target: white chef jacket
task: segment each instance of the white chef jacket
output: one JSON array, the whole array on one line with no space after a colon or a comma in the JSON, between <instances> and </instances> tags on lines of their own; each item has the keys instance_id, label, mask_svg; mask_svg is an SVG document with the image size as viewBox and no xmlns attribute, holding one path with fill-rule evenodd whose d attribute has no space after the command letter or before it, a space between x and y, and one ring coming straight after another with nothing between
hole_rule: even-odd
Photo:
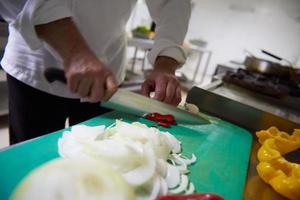
<instances>
[{"instance_id":1,"label":"white chef jacket","mask_svg":"<svg viewBox=\"0 0 300 200\"><path fill-rule=\"evenodd\" d=\"M9 74L22 82L42 91L62 97L73 98L78 98L78 96L70 92L65 85L57 82L50 84L44 78L43 73L46 68L54 67L63 69L62 60L47 45L37 37L34 27L36 25L48 23L62 18L71 17L90 48L96 54L98 58L109 66L119 83L123 82L125 75L126 41L125 27L136 0L12 0L0 0L0 13L5 20L9 23L9 36L4 56L1 62L3 69ZM157 25L155 41L154 46L147 56L152 65L155 61L157 56L162 55L172 57L180 63L184 63L185 57L183 50L179 46L183 41L187 30L190 13L190 0L146 0L150 13Z\"/></svg>"}]
</instances>

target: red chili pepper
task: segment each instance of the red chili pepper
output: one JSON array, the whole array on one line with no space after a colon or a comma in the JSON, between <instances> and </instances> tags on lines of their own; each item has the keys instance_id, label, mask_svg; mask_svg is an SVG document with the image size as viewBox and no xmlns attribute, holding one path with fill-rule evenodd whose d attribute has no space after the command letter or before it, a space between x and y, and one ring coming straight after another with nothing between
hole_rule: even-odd
<instances>
[{"instance_id":1,"label":"red chili pepper","mask_svg":"<svg viewBox=\"0 0 300 200\"><path fill-rule=\"evenodd\" d=\"M182 195L170 195L158 197L156 200L225 200L222 197L214 194L208 193L200 193L198 194Z\"/></svg>"},{"instance_id":2,"label":"red chili pepper","mask_svg":"<svg viewBox=\"0 0 300 200\"><path fill-rule=\"evenodd\" d=\"M157 122L158 124L158 125L168 128L172 125L170 124L175 124L175 118L171 115L164 115L157 113L150 113L145 116L146 118L146 119Z\"/></svg>"},{"instance_id":3,"label":"red chili pepper","mask_svg":"<svg viewBox=\"0 0 300 200\"><path fill-rule=\"evenodd\" d=\"M147 119L152 121L156 121L156 119L153 113L150 113L145 116L146 118Z\"/></svg>"},{"instance_id":4,"label":"red chili pepper","mask_svg":"<svg viewBox=\"0 0 300 200\"><path fill-rule=\"evenodd\" d=\"M157 113L150 113L146 115L146 118L153 121L160 122L166 122L172 124L176 123L175 122L175 118L171 115L164 115Z\"/></svg>"},{"instance_id":5,"label":"red chili pepper","mask_svg":"<svg viewBox=\"0 0 300 200\"><path fill-rule=\"evenodd\" d=\"M172 125L171 124L166 122L160 121L158 122L157 122L159 126L164 126L162 127L168 128Z\"/></svg>"},{"instance_id":6,"label":"red chili pepper","mask_svg":"<svg viewBox=\"0 0 300 200\"><path fill-rule=\"evenodd\" d=\"M164 115L164 121L168 122L169 123L174 124L175 123L175 119L174 116L170 115Z\"/></svg>"},{"instance_id":7,"label":"red chili pepper","mask_svg":"<svg viewBox=\"0 0 300 200\"><path fill-rule=\"evenodd\" d=\"M153 115L156 121L164 121L164 115L157 113L153 113Z\"/></svg>"}]
</instances>

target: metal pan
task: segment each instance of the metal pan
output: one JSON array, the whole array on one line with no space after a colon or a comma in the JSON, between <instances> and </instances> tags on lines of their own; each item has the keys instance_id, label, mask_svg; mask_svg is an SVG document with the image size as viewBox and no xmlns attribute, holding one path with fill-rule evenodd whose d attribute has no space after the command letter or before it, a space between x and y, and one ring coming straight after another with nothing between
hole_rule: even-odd
<instances>
[{"instance_id":1,"label":"metal pan","mask_svg":"<svg viewBox=\"0 0 300 200\"><path fill-rule=\"evenodd\" d=\"M295 78L299 72L299 71L292 66L292 63L286 60L272 54L264 50L262 50L262 52L278 60L282 60L286 61L289 65L282 65L278 63L270 61L265 59L259 58L248 52L250 55L247 56L244 62L245 68L251 71L257 72L265 74L273 75L286 78L290 78L295 79Z\"/></svg>"}]
</instances>

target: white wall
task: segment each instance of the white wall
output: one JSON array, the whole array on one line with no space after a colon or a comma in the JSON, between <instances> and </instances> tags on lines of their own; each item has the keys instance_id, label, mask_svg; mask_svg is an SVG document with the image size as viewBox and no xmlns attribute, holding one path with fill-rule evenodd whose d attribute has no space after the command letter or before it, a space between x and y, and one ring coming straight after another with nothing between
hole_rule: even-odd
<instances>
[{"instance_id":1,"label":"white wall","mask_svg":"<svg viewBox=\"0 0 300 200\"><path fill-rule=\"evenodd\" d=\"M300 22L296 20L300 15L300 0L253 0L249 1L245 0L196 0L194 10L191 19L187 38L202 38L208 41L208 48L213 51L213 57L209 72L212 73L216 64L226 62L232 60L243 61L245 55L242 49L247 49L251 51L256 55L261 57L270 58L261 54L259 49L265 49L270 51L295 63L300 55Z\"/></svg>"},{"instance_id":2,"label":"white wall","mask_svg":"<svg viewBox=\"0 0 300 200\"><path fill-rule=\"evenodd\" d=\"M299 57L296 64L299 68L300 65L300 55Z\"/></svg>"},{"instance_id":3,"label":"white wall","mask_svg":"<svg viewBox=\"0 0 300 200\"><path fill-rule=\"evenodd\" d=\"M245 56L244 49L252 51L256 56L270 58L261 54L259 49L264 49L287 59L300 66L300 0L194 0L195 5L192 13L187 39L191 39L200 38L208 42L207 48L213 51L213 55L209 69L209 74L213 73L215 66L219 63L224 63L233 60L242 62ZM146 24L151 22L145 5L139 3L135 19L133 24L137 25L139 23Z\"/></svg>"}]
</instances>

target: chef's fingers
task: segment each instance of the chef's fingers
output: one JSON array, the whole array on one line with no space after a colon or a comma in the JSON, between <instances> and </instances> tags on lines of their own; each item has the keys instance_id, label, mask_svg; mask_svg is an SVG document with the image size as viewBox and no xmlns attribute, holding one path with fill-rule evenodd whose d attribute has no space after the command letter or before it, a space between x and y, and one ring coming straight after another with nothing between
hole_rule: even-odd
<instances>
[{"instance_id":1,"label":"chef's fingers","mask_svg":"<svg viewBox=\"0 0 300 200\"><path fill-rule=\"evenodd\" d=\"M165 103L172 104L172 101L173 103L175 96L176 98L176 91L178 84L176 80L174 79L170 79L167 84L166 90L166 94L164 100L163 100Z\"/></svg>"},{"instance_id":2,"label":"chef's fingers","mask_svg":"<svg viewBox=\"0 0 300 200\"><path fill-rule=\"evenodd\" d=\"M105 88L105 92L104 96L102 100L106 101L110 99L115 92L116 92L118 88L118 84L116 80L112 74L109 74L107 78L106 79Z\"/></svg>"},{"instance_id":3,"label":"chef's fingers","mask_svg":"<svg viewBox=\"0 0 300 200\"><path fill-rule=\"evenodd\" d=\"M77 93L79 85L81 79L81 75L79 74L72 74L68 76L67 77L67 82L68 88L69 88L71 92L76 93Z\"/></svg>"},{"instance_id":4,"label":"chef's fingers","mask_svg":"<svg viewBox=\"0 0 300 200\"><path fill-rule=\"evenodd\" d=\"M166 93L167 84L167 80L166 80L162 77L160 77L156 79L155 84L155 94L154 99L161 101L163 101L165 99Z\"/></svg>"},{"instance_id":5,"label":"chef's fingers","mask_svg":"<svg viewBox=\"0 0 300 200\"><path fill-rule=\"evenodd\" d=\"M181 101L181 88L179 84L176 89L175 98L174 96L173 100L171 104L177 106Z\"/></svg>"},{"instance_id":6,"label":"chef's fingers","mask_svg":"<svg viewBox=\"0 0 300 200\"><path fill-rule=\"evenodd\" d=\"M104 86L103 81L102 81L98 79L96 79L96 81L95 79L91 88L90 94L88 100L88 101L93 103L100 102L104 95Z\"/></svg>"},{"instance_id":7,"label":"chef's fingers","mask_svg":"<svg viewBox=\"0 0 300 200\"><path fill-rule=\"evenodd\" d=\"M92 86L93 80L94 79L88 78L83 78L80 82L78 87L77 94L79 94L80 97L85 97L89 96L90 90Z\"/></svg>"},{"instance_id":8,"label":"chef's fingers","mask_svg":"<svg viewBox=\"0 0 300 200\"><path fill-rule=\"evenodd\" d=\"M141 90L142 95L149 97L150 97L150 93L154 91L155 82L154 84L154 82L150 80L146 80L142 85Z\"/></svg>"}]
</instances>

